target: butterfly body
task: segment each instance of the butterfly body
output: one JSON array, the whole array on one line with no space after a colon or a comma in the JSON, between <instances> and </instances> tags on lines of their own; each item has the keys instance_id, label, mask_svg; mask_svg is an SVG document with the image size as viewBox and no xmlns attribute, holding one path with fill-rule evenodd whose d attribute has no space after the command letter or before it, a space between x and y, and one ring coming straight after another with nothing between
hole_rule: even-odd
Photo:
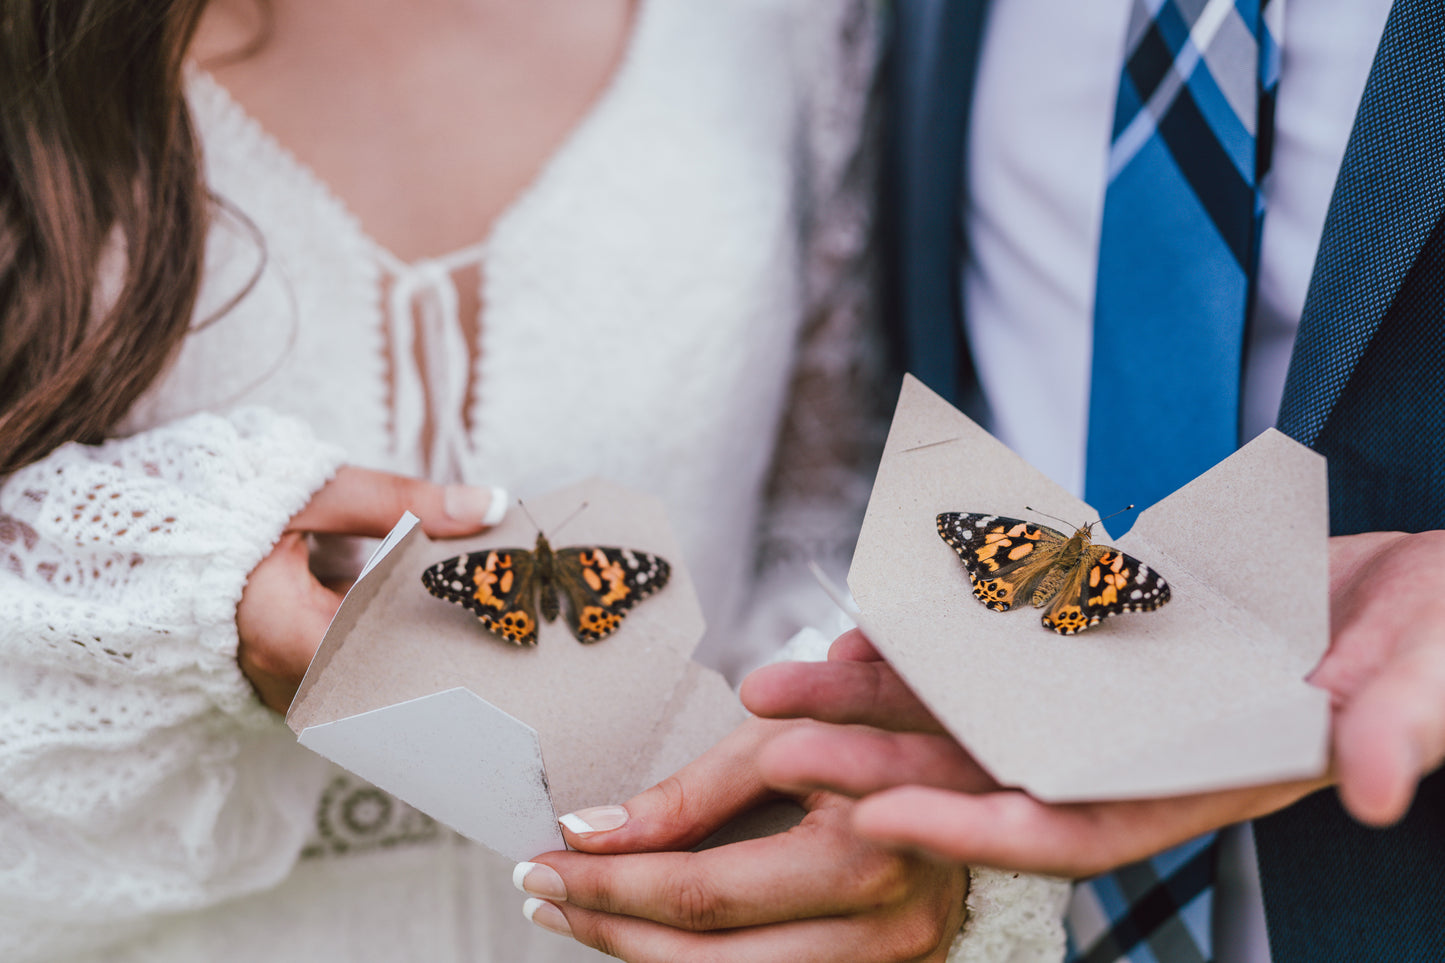
<instances>
[{"instance_id":1,"label":"butterfly body","mask_svg":"<svg viewBox=\"0 0 1445 963\"><path fill-rule=\"evenodd\" d=\"M534 645L538 637L537 611L550 624L563 611L559 595L566 597L566 620L576 639L587 644L609 636L620 626L626 610L664 586L670 577L670 565L657 555L625 548L594 546L573 546L555 550L540 532L534 549L506 548L485 550L451 558L431 566L422 573L422 584L432 595L468 607L488 630L517 645Z\"/></svg>"},{"instance_id":2,"label":"butterfly body","mask_svg":"<svg viewBox=\"0 0 1445 963\"><path fill-rule=\"evenodd\" d=\"M1045 627L1061 634L1074 634L1099 623L1103 618L1123 612L1153 610L1170 600L1169 584L1146 564L1112 547L1092 543L1092 523L1079 527L1071 537L1045 526L1013 518L983 514L946 512L936 516L939 535L959 555L972 582L975 596L993 611L1007 611L1023 598L1036 608L1048 607L1040 619Z\"/></svg>"}]
</instances>

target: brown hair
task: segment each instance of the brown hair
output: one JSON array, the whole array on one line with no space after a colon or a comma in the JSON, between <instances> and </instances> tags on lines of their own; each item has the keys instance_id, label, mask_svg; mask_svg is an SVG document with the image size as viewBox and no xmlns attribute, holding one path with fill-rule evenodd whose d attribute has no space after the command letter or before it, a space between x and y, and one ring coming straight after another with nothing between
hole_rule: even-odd
<instances>
[{"instance_id":1,"label":"brown hair","mask_svg":"<svg viewBox=\"0 0 1445 963\"><path fill-rule=\"evenodd\" d=\"M206 0L0 0L0 476L37 459L69 440L98 441L158 375L187 332L200 280L208 205L197 147L183 93L183 60ZM101 302L96 288L102 261L115 250L118 287Z\"/></svg>"}]
</instances>

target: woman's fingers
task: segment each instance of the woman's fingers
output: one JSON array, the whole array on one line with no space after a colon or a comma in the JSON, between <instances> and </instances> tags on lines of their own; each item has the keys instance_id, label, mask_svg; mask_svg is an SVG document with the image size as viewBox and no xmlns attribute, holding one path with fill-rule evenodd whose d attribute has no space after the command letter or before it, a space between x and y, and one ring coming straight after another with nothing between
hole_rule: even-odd
<instances>
[{"instance_id":1,"label":"woman's fingers","mask_svg":"<svg viewBox=\"0 0 1445 963\"><path fill-rule=\"evenodd\" d=\"M443 486L387 473L347 466L339 471L290 522L273 550L249 575L236 614L239 665L265 704L279 712L285 712L339 604L342 595L321 584L312 573L305 533L380 537L387 534L406 510L418 515L427 534L443 538L473 534L500 520L507 507L507 495L503 490L461 485Z\"/></svg>"},{"instance_id":2,"label":"woman's fingers","mask_svg":"<svg viewBox=\"0 0 1445 963\"><path fill-rule=\"evenodd\" d=\"M288 531L380 537L387 534L404 512L410 511L421 519L423 529L432 537L456 537L475 533L500 521L506 512L508 497L504 489L465 485L440 485L413 478L349 466L340 469L336 474L289 523Z\"/></svg>"},{"instance_id":3,"label":"woman's fingers","mask_svg":"<svg viewBox=\"0 0 1445 963\"><path fill-rule=\"evenodd\" d=\"M679 852L602 855L559 851L519 865L514 879L520 889L548 903L528 902L532 921L629 960L716 959L780 960L914 960L934 958L958 927L966 878L961 869L894 852L859 840L848 828L849 805L830 796L820 800L802 824L780 835L734 843L697 853Z\"/></svg>"},{"instance_id":4,"label":"woman's fingers","mask_svg":"<svg viewBox=\"0 0 1445 963\"><path fill-rule=\"evenodd\" d=\"M879 903L900 902L908 885L909 860L870 844L862 844L848 832L846 814L809 816L808 820L784 834L739 842L699 852L672 852L606 855L560 852L540 856L537 862L553 869L564 882L567 902L578 907L646 919L687 930L706 931L860 912Z\"/></svg>"},{"instance_id":5,"label":"woman's fingers","mask_svg":"<svg viewBox=\"0 0 1445 963\"><path fill-rule=\"evenodd\" d=\"M932 963L946 959L951 934L956 931L962 911L961 898L952 919L942 918L944 922L922 921L904 913L885 921L870 917L817 918L723 932L691 932L640 919L597 912L534 898L527 901L523 910L534 923L616 957L636 963L729 963L744 960L754 963L835 963L841 959L856 963Z\"/></svg>"},{"instance_id":6,"label":"woman's fingers","mask_svg":"<svg viewBox=\"0 0 1445 963\"><path fill-rule=\"evenodd\" d=\"M304 535L290 531L282 536L270 554L251 572L235 614L239 640L237 659L242 671L267 706L284 714L342 598L316 581L309 571L309 555Z\"/></svg>"},{"instance_id":7,"label":"woman's fingers","mask_svg":"<svg viewBox=\"0 0 1445 963\"><path fill-rule=\"evenodd\" d=\"M568 844L581 851L597 853L630 853L686 849L700 842L735 817L772 795L757 772L755 761L759 748L781 728L793 724L763 720L749 720L683 769L622 804L605 804L566 814L560 819Z\"/></svg>"}]
</instances>

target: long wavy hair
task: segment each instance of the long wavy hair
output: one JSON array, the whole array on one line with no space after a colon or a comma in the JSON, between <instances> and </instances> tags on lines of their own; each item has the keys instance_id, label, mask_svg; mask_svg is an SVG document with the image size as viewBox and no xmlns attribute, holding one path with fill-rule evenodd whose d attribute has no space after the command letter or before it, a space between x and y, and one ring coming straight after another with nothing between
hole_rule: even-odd
<instances>
[{"instance_id":1,"label":"long wavy hair","mask_svg":"<svg viewBox=\"0 0 1445 963\"><path fill-rule=\"evenodd\" d=\"M70 441L96 442L106 434L161 371L187 332L199 287L208 210L198 148L183 93L183 62L206 0L0 0L0 477Z\"/></svg>"}]
</instances>

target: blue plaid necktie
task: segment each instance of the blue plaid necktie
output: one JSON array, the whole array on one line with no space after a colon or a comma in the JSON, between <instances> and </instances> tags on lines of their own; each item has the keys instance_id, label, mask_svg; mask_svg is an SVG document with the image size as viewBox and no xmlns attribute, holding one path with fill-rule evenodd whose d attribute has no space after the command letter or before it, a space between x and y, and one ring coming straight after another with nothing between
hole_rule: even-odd
<instances>
[{"instance_id":1,"label":"blue plaid necktie","mask_svg":"<svg viewBox=\"0 0 1445 963\"><path fill-rule=\"evenodd\" d=\"M1260 184L1268 169L1283 0L1134 0L1114 121L1099 256L1086 471L1086 500L1105 515L1131 503L1146 508L1234 452L1238 444L1240 379L1247 314L1252 300L1263 206ZM1077 886L1070 914L1070 960L1086 963L1201 963L1212 959L1210 925L1216 841L1212 834Z\"/></svg>"},{"instance_id":2,"label":"blue plaid necktie","mask_svg":"<svg viewBox=\"0 0 1445 963\"><path fill-rule=\"evenodd\" d=\"M1134 0L1114 123L1099 253L1085 492L1094 509L1106 514L1130 504L1150 505L1232 453L1238 445L1239 380L1247 309L1251 299L1263 205L1258 187L1268 167L1279 58L1277 40L1283 0Z\"/></svg>"}]
</instances>

